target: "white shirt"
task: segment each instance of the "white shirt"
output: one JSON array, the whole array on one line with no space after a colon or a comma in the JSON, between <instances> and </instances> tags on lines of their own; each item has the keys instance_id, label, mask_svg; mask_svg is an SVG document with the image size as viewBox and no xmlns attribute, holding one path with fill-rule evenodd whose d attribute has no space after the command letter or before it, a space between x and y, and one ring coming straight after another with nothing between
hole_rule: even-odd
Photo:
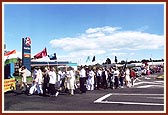
<instances>
[{"instance_id":1,"label":"white shirt","mask_svg":"<svg viewBox=\"0 0 168 115\"><path fill-rule=\"evenodd\" d=\"M26 69L22 70L19 71L22 73L22 82L27 82L26 77Z\"/></svg>"},{"instance_id":2,"label":"white shirt","mask_svg":"<svg viewBox=\"0 0 168 115\"><path fill-rule=\"evenodd\" d=\"M107 71L105 71L106 81L108 79L108 75Z\"/></svg>"},{"instance_id":3,"label":"white shirt","mask_svg":"<svg viewBox=\"0 0 168 115\"><path fill-rule=\"evenodd\" d=\"M33 77L32 75L34 81L37 82L38 82L38 77L37 79L38 74L38 70L36 68L33 73Z\"/></svg>"},{"instance_id":4,"label":"white shirt","mask_svg":"<svg viewBox=\"0 0 168 115\"><path fill-rule=\"evenodd\" d=\"M80 76L81 78L86 77L86 72L84 68L82 68L80 72Z\"/></svg>"},{"instance_id":5,"label":"white shirt","mask_svg":"<svg viewBox=\"0 0 168 115\"><path fill-rule=\"evenodd\" d=\"M41 69L38 69L38 77L37 75L38 79L38 84L42 84L43 82L43 78Z\"/></svg>"},{"instance_id":6,"label":"white shirt","mask_svg":"<svg viewBox=\"0 0 168 115\"><path fill-rule=\"evenodd\" d=\"M130 70L128 69L126 69L126 75L130 75Z\"/></svg>"},{"instance_id":7,"label":"white shirt","mask_svg":"<svg viewBox=\"0 0 168 115\"><path fill-rule=\"evenodd\" d=\"M61 79L65 78L66 74L67 73L63 72L62 73Z\"/></svg>"},{"instance_id":8,"label":"white shirt","mask_svg":"<svg viewBox=\"0 0 168 115\"><path fill-rule=\"evenodd\" d=\"M57 79L59 82L62 77L63 73L60 71L58 71L58 79Z\"/></svg>"},{"instance_id":9,"label":"white shirt","mask_svg":"<svg viewBox=\"0 0 168 115\"><path fill-rule=\"evenodd\" d=\"M102 71L100 70L97 71L97 76L101 76L102 75Z\"/></svg>"},{"instance_id":10,"label":"white shirt","mask_svg":"<svg viewBox=\"0 0 168 115\"><path fill-rule=\"evenodd\" d=\"M51 84L55 84L56 82L56 73L53 71L51 71L47 74L49 74L49 79L50 77L49 83Z\"/></svg>"},{"instance_id":11,"label":"white shirt","mask_svg":"<svg viewBox=\"0 0 168 115\"><path fill-rule=\"evenodd\" d=\"M119 70L115 70L117 71L114 71L114 76L119 76Z\"/></svg>"},{"instance_id":12,"label":"white shirt","mask_svg":"<svg viewBox=\"0 0 168 115\"><path fill-rule=\"evenodd\" d=\"M67 77L71 79L75 79L75 75L73 71L71 70L69 71L67 71Z\"/></svg>"},{"instance_id":13,"label":"white shirt","mask_svg":"<svg viewBox=\"0 0 168 115\"><path fill-rule=\"evenodd\" d=\"M91 70L92 71L89 71L88 84L89 85L90 84L94 84L94 77L95 73Z\"/></svg>"},{"instance_id":14,"label":"white shirt","mask_svg":"<svg viewBox=\"0 0 168 115\"><path fill-rule=\"evenodd\" d=\"M90 72L89 70L89 75L90 77L94 77L95 73L91 70Z\"/></svg>"}]
</instances>

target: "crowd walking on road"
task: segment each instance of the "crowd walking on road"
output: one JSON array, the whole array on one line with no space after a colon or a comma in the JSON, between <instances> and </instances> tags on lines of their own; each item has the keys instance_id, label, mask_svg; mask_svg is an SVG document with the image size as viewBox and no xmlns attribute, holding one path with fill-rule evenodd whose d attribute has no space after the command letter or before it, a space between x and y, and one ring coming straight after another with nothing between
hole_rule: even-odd
<instances>
[{"instance_id":1,"label":"crowd walking on road","mask_svg":"<svg viewBox=\"0 0 168 115\"><path fill-rule=\"evenodd\" d=\"M24 72L25 67L23 66L20 71L22 78L21 87L24 87L29 89L29 91L28 95L30 96L34 94L37 94L43 96L57 97L60 93L65 93L70 95L71 96L75 95L77 93L82 94L87 93L87 91L99 90L112 89L112 90L122 88L127 88L134 87L134 83L138 78L137 74L133 68L123 67L115 67L117 66L109 67L93 67L89 66L89 67L82 66L80 67L76 70L72 67L65 67L64 69L58 68L57 67L57 71L53 66L47 67L42 67L44 68L38 67L34 67L33 71L32 72L32 84L30 88L28 88L28 87L25 75L25 70ZM146 74L149 78L150 72L148 66L146 70Z\"/></svg>"}]
</instances>

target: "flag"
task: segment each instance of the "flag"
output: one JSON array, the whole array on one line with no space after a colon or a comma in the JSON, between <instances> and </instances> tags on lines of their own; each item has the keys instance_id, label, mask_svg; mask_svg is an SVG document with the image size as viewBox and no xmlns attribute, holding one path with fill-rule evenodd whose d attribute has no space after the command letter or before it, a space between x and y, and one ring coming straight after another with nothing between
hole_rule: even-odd
<instances>
[{"instance_id":1,"label":"flag","mask_svg":"<svg viewBox=\"0 0 168 115\"><path fill-rule=\"evenodd\" d=\"M89 60L90 62L90 56L88 56L86 60L86 64Z\"/></svg>"},{"instance_id":2,"label":"flag","mask_svg":"<svg viewBox=\"0 0 168 115\"><path fill-rule=\"evenodd\" d=\"M16 54L16 50L11 50L13 51L10 51L4 54L4 56L8 56L12 54Z\"/></svg>"},{"instance_id":3,"label":"flag","mask_svg":"<svg viewBox=\"0 0 168 115\"><path fill-rule=\"evenodd\" d=\"M13 51L10 51L4 54L4 57L5 65L8 64L12 63L16 63L17 61L17 59L16 50L11 50Z\"/></svg>"},{"instance_id":4,"label":"flag","mask_svg":"<svg viewBox=\"0 0 168 115\"><path fill-rule=\"evenodd\" d=\"M47 56L47 49L46 48L44 49L40 52L35 55L34 57L35 59L42 58Z\"/></svg>"},{"instance_id":5,"label":"flag","mask_svg":"<svg viewBox=\"0 0 168 115\"><path fill-rule=\"evenodd\" d=\"M92 60L93 63L95 60L95 55Z\"/></svg>"},{"instance_id":6,"label":"flag","mask_svg":"<svg viewBox=\"0 0 168 115\"><path fill-rule=\"evenodd\" d=\"M52 54L47 56L51 59L49 60L57 60L56 53Z\"/></svg>"}]
</instances>

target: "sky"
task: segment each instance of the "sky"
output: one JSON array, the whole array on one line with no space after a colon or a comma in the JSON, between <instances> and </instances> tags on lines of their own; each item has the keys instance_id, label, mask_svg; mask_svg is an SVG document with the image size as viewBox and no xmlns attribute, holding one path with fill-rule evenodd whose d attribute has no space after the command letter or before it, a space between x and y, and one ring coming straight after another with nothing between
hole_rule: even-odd
<instances>
[{"instance_id":1,"label":"sky","mask_svg":"<svg viewBox=\"0 0 168 115\"><path fill-rule=\"evenodd\" d=\"M98 63L103 63L109 57L113 63L116 55L118 60L118 61L125 60L136 60L140 61L143 59L164 59L164 47L165 43L164 22L164 4L134 4L130 4L126 3L120 4L119 3L99 4L94 3L92 4L83 4L85 3L77 4L70 4L66 3L62 4L20 4L8 4L4 4L4 16L3 14L4 24L3 29L4 37L3 35L4 44L6 44L6 50L11 50L16 49L19 58L21 57L22 47L21 49L22 42L22 38L29 37L31 38L31 56L33 56L41 51L46 47L48 55L55 53L57 54L57 60L64 60L78 63L80 65ZM96 57L95 63L91 61L94 55ZM88 56L90 57L90 61L86 62Z\"/></svg>"}]
</instances>

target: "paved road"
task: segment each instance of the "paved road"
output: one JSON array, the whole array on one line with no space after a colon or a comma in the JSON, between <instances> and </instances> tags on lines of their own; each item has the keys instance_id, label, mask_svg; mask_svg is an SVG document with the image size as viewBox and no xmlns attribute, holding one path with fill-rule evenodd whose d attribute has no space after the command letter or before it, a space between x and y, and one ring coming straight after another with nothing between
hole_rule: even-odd
<instances>
[{"instance_id":1,"label":"paved road","mask_svg":"<svg viewBox=\"0 0 168 115\"><path fill-rule=\"evenodd\" d=\"M13 111L22 112L26 112L24 111L31 112L46 112L50 111L55 112L86 112L86 113L91 111L94 112L100 111L101 112L122 112L122 111L126 112L149 111L158 111L163 112L164 110L164 81L159 79L155 79L157 75L153 75L149 78L151 79L146 79L146 77L142 77L136 80L135 82L135 86L131 88L114 89L114 90L110 89L102 90L87 91L87 93L85 94L76 94L73 96L69 96L68 94L62 93L59 94L58 97L45 97L36 95L30 96L28 96L24 94L16 92L10 92L5 94L4 97L4 111L7 112Z\"/></svg>"}]
</instances>

